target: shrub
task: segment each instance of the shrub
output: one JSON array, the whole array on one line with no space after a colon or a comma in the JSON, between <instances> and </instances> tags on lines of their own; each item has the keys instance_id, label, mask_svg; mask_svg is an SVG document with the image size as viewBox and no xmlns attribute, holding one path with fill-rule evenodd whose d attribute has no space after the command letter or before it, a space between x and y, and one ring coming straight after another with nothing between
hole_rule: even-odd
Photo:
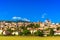
<instances>
[{"instance_id":1,"label":"shrub","mask_svg":"<svg viewBox=\"0 0 60 40\"><path fill-rule=\"evenodd\" d=\"M11 33L14 31L10 29L7 29L7 31L9 31Z\"/></svg>"},{"instance_id":2,"label":"shrub","mask_svg":"<svg viewBox=\"0 0 60 40\"><path fill-rule=\"evenodd\" d=\"M19 32L19 35L22 36L23 34L23 32Z\"/></svg>"}]
</instances>

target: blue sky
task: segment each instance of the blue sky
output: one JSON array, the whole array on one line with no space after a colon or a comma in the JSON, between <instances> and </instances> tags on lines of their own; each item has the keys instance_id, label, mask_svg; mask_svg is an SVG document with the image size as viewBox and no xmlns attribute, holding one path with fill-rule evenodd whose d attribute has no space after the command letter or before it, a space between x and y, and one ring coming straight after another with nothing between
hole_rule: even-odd
<instances>
[{"instance_id":1,"label":"blue sky","mask_svg":"<svg viewBox=\"0 0 60 40\"><path fill-rule=\"evenodd\" d=\"M9 20L15 17L18 18L20 17L20 19L24 19L29 20L33 22L36 22L40 20L43 21L46 19L49 19L53 22L60 22L60 1L58 0L0 0L0 20Z\"/></svg>"}]
</instances>

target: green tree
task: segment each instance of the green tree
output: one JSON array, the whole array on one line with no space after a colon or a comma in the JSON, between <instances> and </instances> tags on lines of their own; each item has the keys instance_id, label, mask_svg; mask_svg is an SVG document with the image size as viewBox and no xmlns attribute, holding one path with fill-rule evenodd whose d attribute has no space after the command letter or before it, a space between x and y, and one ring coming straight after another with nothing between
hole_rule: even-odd
<instances>
[{"instance_id":1,"label":"green tree","mask_svg":"<svg viewBox=\"0 0 60 40\"><path fill-rule=\"evenodd\" d=\"M32 28L34 28L35 25L32 23L28 25L27 26L27 27Z\"/></svg>"},{"instance_id":2,"label":"green tree","mask_svg":"<svg viewBox=\"0 0 60 40\"><path fill-rule=\"evenodd\" d=\"M60 30L60 27L57 27L57 30Z\"/></svg>"},{"instance_id":3,"label":"green tree","mask_svg":"<svg viewBox=\"0 0 60 40\"><path fill-rule=\"evenodd\" d=\"M34 33L34 35L39 36L43 36L43 34L44 36L43 31L38 30L38 31Z\"/></svg>"},{"instance_id":4,"label":"green tree","mask_svg":"<svg viewBox=\"0 0 60 40\"><path fill-rule=\"evenodd\" d=\"M24 26L20 26L20 29L24 29L22 30L28 29Z\"/></svg>"},{"instance_id":5,"label":"green tree","mask_svg":"<svg viewBox=\"0 0 60 40\"><path fill-rule=\"evenodd\" d=\"M31 34L29 30L24 30L23 33L23 35L30 35Z\"/></svg>"},{"instance_id":6,"label":"green tree","mask_svg":"<svg viewBox=\"0 0 60 40\"><path fill-rule=\"evenodd\" d=\"M41 25L37 24L33 26L35 26L35 28L39 28L40 26Z\"/></svg>"},{"instance_id":7,"label":"green tree","mask_svg":"<svg viewBox=\"0 0 60 40\"><path fill-rule=\"evenodd\" d=\"M54 31L53 28L50 28L50 36L53 36L54 35Z\"/></svg>"}]
</instances>

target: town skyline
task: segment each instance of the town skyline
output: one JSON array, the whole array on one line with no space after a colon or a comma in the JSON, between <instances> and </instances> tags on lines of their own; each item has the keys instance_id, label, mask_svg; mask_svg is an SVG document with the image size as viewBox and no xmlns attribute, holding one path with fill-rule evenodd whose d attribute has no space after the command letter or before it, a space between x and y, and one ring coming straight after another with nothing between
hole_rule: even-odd
<instances>
[{"instance_id":1,"label":"town skyline","mask_svg":"<svg viewBox=\"0 0 60 40\"><path fill-rule=\"evenodd\" d=\"M0 0L0 20L9 20L13 18L13 19L16 18L25 20L33 22L36 22L40 20L41 21L43 21L47 19L51 20L53 22L60 22L60 1L58 0Z\"/></svg>"}]
</instances>

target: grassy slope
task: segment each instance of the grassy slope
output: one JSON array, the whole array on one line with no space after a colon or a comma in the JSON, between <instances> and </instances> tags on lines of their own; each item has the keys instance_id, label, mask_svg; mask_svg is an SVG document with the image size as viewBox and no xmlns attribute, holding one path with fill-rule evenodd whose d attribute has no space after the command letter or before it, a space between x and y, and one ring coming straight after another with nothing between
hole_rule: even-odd
<instances>
[{"instance_id":1,"label":"grassy slope","mask_svg":"<svg viewBox=\"0 0 60 40\"><path fill-rule=\"evenodd\" d=\"M24 36L25 37L21 36L0 36L0 40L60 40L60 37L36 37L28 36L30 37L26 36L28 37Z\"/></svg>"}]
</instances>

